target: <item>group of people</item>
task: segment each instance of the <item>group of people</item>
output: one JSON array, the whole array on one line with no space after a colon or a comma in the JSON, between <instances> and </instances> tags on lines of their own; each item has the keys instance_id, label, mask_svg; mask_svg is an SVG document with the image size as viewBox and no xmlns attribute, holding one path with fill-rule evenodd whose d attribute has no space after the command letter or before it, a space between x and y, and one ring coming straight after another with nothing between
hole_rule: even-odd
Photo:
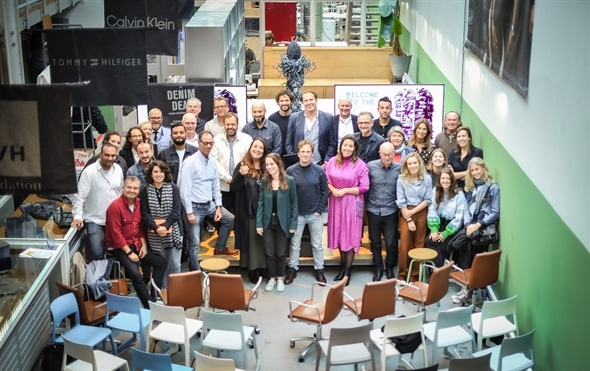
<instances>
[{"instance_id":1,"label":"group of people","mask_svg":"<svg viewBox=\"0 0 590 371\"><path fill-rule=\"evenodd\" d=\"M335 116L317 109L317 96L312 90L302 93L303 111L292 113L293 95L285 89L275 97L280 109L267 117L264 104L256 101L252 106L252 121L239 130L239 119L222 96L214 100L214 120L206 122L198 118L201 108L199 99L190 98L182 122L167 128L162 126L162 112L156 108L149 110L149 122L129 129L121 151L121 136L115 132L106 132L101 152L81 174L78 194L74 203L74 226L88 228L92 259L102 259L107 250L126 268L145 306L149 297L145 284L152 272L156 285L165 285L167 273L180 272L181 247L186 244L190 270L199 269L199 253L203 220L209 216L219 225L214 255L239 255L240 267L248 270L249 279L256 283L261 276L268 279L265 289L281 291L297 277L302 238L306 224L309 230L316 280L325 283L322 238L324 223L323 213L328 212L328 249L339 250L341 270L334 279L350 278L355 254L359 252L366 219L375 271L373 281L395 277L394 268L399 265L398 279L407 280L415 272L407 272L409 249L427 246L437 249L442 260L450 255L464 267L468 266L476 250L471 247L470 238L499 218L499 189L483 160L483 152L472 145L471 129L461 126L459 114L451 111L445 117L445 130L431 142L431 123L424 119L418 120L410 138L406 138L400 122L391 117L392 101L385 96L378 101L379 118L366 111L352 116L352 102L346 98L338 100L339 115ZM229 250L226 245L232 229L235 233L235 249ZM385 265L382 258L382 237L386 248ZM142 264L143 276L139 273L138 260ZM398 249L398 223L400 232Z\"/></svg>"}]
</instances>

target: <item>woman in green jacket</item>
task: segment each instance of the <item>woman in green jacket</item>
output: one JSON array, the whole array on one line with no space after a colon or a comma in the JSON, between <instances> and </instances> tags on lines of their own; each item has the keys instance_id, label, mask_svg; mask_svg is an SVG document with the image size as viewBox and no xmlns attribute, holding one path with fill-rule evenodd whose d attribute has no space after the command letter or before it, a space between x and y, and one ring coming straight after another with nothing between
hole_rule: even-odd
<instances>
[{"instance_id":1,"label":"woman in green jacket","mask_svg":"<svg viewBox=\"0 0 590 371\"><path fill-rule=\"evenodd\" d=\"M294 179L286 174L280 155L272 153L266 157L265 162L264 176L261 180L256 221L256 232L263 237L266 254L268 272L271 278L265 288L266 291L272 291L275 287L279 293L285 290L284 281L288 238L292 237L297 228L298 212L298 203Z\"/></svg>"}]
</instances>

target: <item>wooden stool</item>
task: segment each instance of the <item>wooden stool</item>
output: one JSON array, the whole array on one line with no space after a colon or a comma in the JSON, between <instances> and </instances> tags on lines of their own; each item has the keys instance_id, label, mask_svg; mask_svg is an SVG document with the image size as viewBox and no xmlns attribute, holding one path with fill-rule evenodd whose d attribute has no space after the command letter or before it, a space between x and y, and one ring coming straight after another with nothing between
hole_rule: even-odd
<instances>
[{"instance_id":1,"label":"wooden stool","mask_svg":"<svg viewBox=\"0 0 590 371\"><path fill-rule=\"evenodd\" d=\"M211 272L216 273L223 273L228 274L226 270L230 265L230 263L228 260L220 258L210 258L201 261L200 266L203 271L211 273Z\"/></svg>"},{"instance_id":2,"label":"wooden stool","mask_svg":"<svg viewBox=\"0 0 590 371\"><path fill-rule=\"evenodd\" d=\"M408 256L412 259L409 266L408 276L411 278L413 264L415 260L420 263L419 270L419 281L424 282L426 281L426 274L423 267L426 263L430 263L431 267L435 267L433 259L437 257L438 253L434 250L429 248L417 248L409 251ZM410 281L408 278L408 282Z\"/></svg>"}]
</instances>

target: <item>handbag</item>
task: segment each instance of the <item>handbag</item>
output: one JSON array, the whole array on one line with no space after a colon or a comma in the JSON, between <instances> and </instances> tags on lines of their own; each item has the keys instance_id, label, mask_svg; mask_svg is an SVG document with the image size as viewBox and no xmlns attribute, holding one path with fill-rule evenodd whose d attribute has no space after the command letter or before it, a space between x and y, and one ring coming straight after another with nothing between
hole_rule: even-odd
<instances>
[{"instance_id":1,"label":"handbag","mask_svg":"<svg viewBox=\"0 0 590 371\"><path fill-rule=\"evenodd\" d=\"M158 226L163 226L165 224L166 220L167 219L154 219L155 224ZM172 233L172 226L168 228L167 233ZM156 231L152 229L152 232L155 233L156 233Z\"/></svg>"},{"instance_id":2,"label":"handbag","mask_svg":"<svg viewBox=\"0 0 590 371\"><path fill-rule=\"evenodd\" d=\"M472 245L479 246L486 246L498 242L499 238L498 228L497 227L497 223L493 223L480 230L478 234L471 239Z\"/></svg>"}]
</instances>

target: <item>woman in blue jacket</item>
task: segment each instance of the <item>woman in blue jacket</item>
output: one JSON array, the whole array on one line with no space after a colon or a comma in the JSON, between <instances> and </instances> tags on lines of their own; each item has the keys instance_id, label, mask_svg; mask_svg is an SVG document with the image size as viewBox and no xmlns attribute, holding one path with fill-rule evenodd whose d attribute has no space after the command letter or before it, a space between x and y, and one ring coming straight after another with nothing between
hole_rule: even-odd
<instances>
[{"instance_id":1,"label":"woman in blue jacket","mask_svg":"<svg viewBox=\"0 0 590 371\"><path fill-rule=\"evenodd\" d=\"M298 211L298 204L294 178L286 174L280 155L271 152L265 159L264 176L261 180L256 221L256 232L263 237L267 261L267 269L271 278L265 288L266 291L271 291L276 287L277 291L281 292L285 290L284 280L288 240L297 229Z\"/></svg>"}]
</instances>

